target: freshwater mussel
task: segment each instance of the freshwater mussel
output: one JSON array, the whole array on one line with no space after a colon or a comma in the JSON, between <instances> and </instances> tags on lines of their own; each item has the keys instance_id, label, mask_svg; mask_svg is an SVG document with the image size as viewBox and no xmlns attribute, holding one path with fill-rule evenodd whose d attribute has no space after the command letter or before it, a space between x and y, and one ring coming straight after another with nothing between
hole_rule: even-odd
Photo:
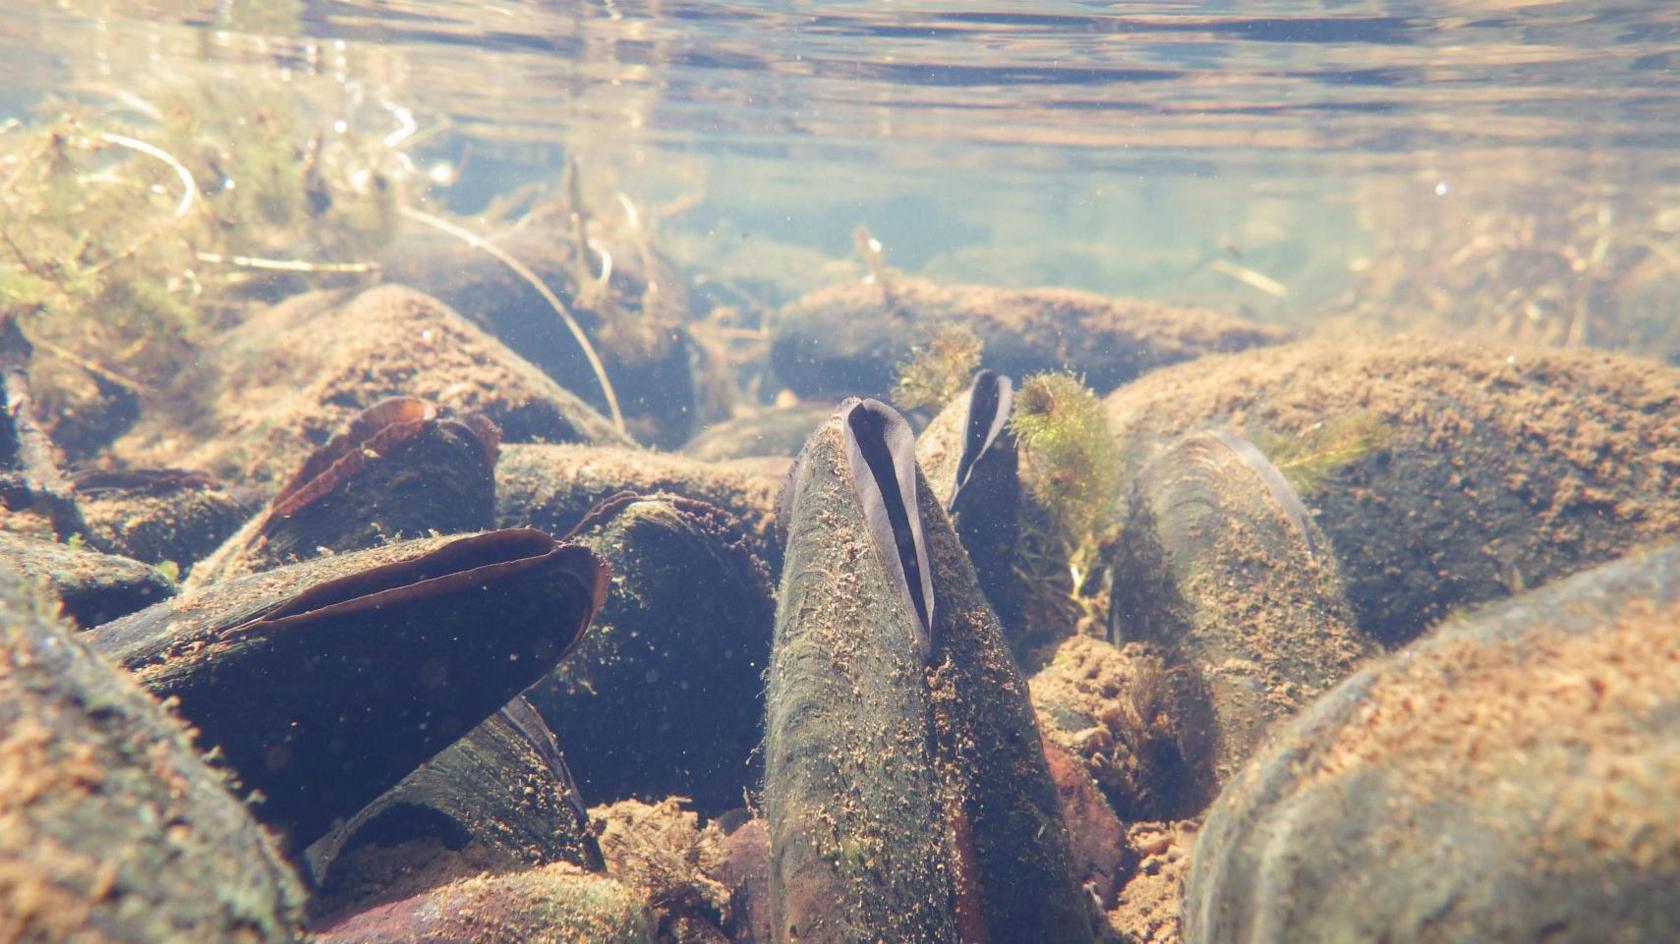
<instances>
[{"instance_id":1,"label":"freshwater mussel","mask_svg":"<svg viewBox=\"0 0 1680 944\"><path fill-rule=\"evenodd\" d=\"M770 888L776 940L826 941L1089 940L1092 934L1086 902L1074 879L1067 837L1026 691L943 509L915 465L912 434L903 419L879 401L850 400L812 436L795 466L782 505L787 544L768 690L765 797L770 840Z\"/></svg>"}]
</instances>

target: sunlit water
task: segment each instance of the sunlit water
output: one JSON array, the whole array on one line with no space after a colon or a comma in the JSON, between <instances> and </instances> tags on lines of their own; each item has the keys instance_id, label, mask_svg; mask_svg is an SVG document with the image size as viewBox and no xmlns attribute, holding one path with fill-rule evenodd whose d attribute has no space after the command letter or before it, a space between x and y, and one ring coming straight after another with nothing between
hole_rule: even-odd
<instances>
[{"instance_id":1,"label":"sunlit water","mask_svg":"<svg viewBox=\"0 0 1680 944\"><path fill-rule=\"evenodd\" d=\"M630 2L140 2L12 2L0 9L0 119L39 117L52 97L117 103L184 76L309 91L321 125L378 134L406 156L433 205L468 214L524 182L554 178L568 157L656 211L663 248L696 269L735 273L752 261L773 301L834 278L822 262L850 257L852 229L865 223L884 244L889 264L914 273L1008 285L1058 285L1235 308L1261 318L1299 321L1378 308L1394 287L1368 273L1375 255L1480 227L1540 225L1536 243L1582 242L1574 254L1591 257L1601 236L1643 258L1680 228L1672 187L1680 128L1680 19L1666 3L1389 2L729 4ZM1626 298L1582 302L1613 322L1607 341L1671 354L1661 332L1623 328ZM1642 272L1638 291L1667 299L1669 282ZM1570 321L1542 305L1530 321Z\"/></svg>"}]
</instances>

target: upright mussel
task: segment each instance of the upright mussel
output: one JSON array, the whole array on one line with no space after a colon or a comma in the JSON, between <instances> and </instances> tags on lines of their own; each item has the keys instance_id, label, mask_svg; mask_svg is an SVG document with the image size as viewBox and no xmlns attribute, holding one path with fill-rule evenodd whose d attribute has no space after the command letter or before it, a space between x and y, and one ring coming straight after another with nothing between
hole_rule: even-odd
<instances>
[{"instance_id":1,"label":"upright mussel","mask_svg":"<svg viewBox=\"0 0 1680 944\"><path fill-rule=\"evenodd\" d=\"M768 693L765 799L771 842L771 890L777 941L1083 941L1092 937L1087 908L1071 875L1069 845L1026 691L943 509L915 467L911 432L902 418L879 401L851 399L810 438L790 478L781 508L787 543Z\"/></svg>"}]
</instances>

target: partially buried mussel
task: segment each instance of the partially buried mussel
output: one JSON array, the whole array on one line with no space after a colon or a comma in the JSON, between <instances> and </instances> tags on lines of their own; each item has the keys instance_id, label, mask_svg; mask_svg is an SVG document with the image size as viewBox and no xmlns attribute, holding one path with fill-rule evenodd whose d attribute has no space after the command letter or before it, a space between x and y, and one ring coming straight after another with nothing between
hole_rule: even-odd
<instances>
[{"instance_id":1,"label":"partially buried mussel","mask_svg":"<svg viewBox=\"0 0 1680 944\"><path fill-rule=\"evenodd\" d=\"M262 794L256 813L300 848L320 837L335 819L349 815L492 713L554 665L579 637L606 595L607 567L592 552L533 530L514 529L461 537L417 539L291 565L193 592L98 628L89 637L93 645L134 673L140 683L159 697L178 697L180 714L198 727L205 746L219 748L245 786Z\"/></svg>"},{"instance_id":2,"label":"partially buried mussel","mask_svg":"<svg viewBox=\"0 0 1680 944\"><path fill-rule=\"evenodd\" d=\"M910 427L884 403L853 399L811 437L795 468L782 503L787 542L768 692L765 800L771 847L770 877L776 941L1080 941L1092 938L1086 904L1072 876L1067 837L1026 691L942 507L915 468Z\"/></svg>"}]
</instances>

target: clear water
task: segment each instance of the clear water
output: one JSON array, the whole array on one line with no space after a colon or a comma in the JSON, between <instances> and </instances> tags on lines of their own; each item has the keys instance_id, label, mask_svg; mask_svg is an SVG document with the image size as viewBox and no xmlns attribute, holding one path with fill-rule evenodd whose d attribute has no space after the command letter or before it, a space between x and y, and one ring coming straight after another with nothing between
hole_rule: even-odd
<instances>
[{"instance_id":1,"label":"clear water","mask_svg":"<svg viewBox=\"0 0 1680 944\"><path fill-rule=\"evenodd\" d=\"M466 214L523 183L554 179L568 157L651 209L679 199L683 210L658 221L663 247L693 269L730 272L753 259L777 259L755 275L784 296L826 281L822 260L850 260L853 227L865 223L884 245L889 265L912 273L1014 286L1057 285L1245 310L1262 319L1300 321L1379 309L1394 286L1365 276L1374 256L1423 238L1436 245L1418 258L1448 266L1468 230L1542 226L1535 245L1590 255L1600 235L1611 241L1608 265L1630 267L1622 252L1671 256L1680 101L1680 20L1666 2L1578 3L1470 2L1058 3L868 3L790 4L455 2L13 2L0 11L0 114L29 119L49 94L105 105L184 78L301 91L322 127L344 120L354 134L386 136L416 170L450 176L448 187L408 181L409 197ZM1643 324L1645 298L1672 296L1673 258L1607 297L1588 300L1604 341L1674 354L1673 332ZM1524 315L1545 336L1562 314Z\"/></svg>"}]
</instances>

